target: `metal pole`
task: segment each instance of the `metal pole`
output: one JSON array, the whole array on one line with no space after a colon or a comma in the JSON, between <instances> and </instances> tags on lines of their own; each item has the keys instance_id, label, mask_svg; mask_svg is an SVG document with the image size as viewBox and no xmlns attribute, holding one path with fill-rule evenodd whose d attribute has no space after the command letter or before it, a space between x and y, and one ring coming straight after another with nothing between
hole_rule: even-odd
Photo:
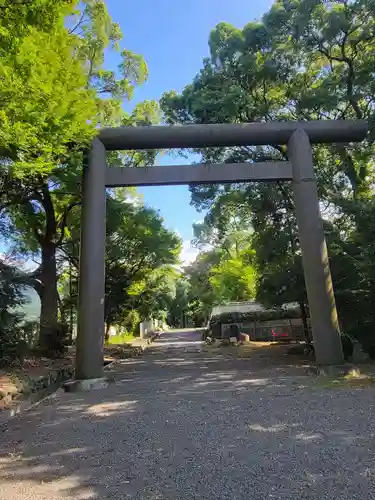
<instances>
[{"instance_id":1,"label":"metal pole","mask_svg":"<svg viewBox=\"0 0 375 500\"><path fill-rule=\"evenodd\" d=\"M91 150L88 156L88 165L84 166L83 179L81 229L80 260L77 345L76 362L76 379L81 380L103 378L104 309L105 283L105 227L106 205L105 179L106 163L106 149L100 140L94 139Z\"/></svg>"},{"instance_id":2,"label":"metal pole","mask_svg":"<svg viewBox=\"0 0 375 500\"><path fill-rule=\"evenodd\" d=\"M322 221L320 211L316 180L314 172L310 139L304 130L298 129L293 134L288 143L288 155L292 165L294 178L293 183L300 242L304 271L317 364L322 365L339 365L344 363L336 306Z\"/></svg>"}]
</instances>

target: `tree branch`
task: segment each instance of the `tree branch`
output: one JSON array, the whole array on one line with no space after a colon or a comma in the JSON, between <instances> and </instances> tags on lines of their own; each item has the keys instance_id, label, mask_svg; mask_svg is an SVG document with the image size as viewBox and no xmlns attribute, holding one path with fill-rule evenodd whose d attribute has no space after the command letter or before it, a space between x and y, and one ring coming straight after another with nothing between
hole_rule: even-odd
<instances>
[{"instance_id":1,"label":"tree branch","mask_svg":"<svg viewBox=\"0 0 375 500\"><path fill-rule=\"evenodd\" d=\"M45 238L46 241L52 241L56 234L57 226L54 207L48 186L45 182L42 186L41 191L42 193L41 202L45 212L46 217Z\"/></svg>"},{"instance_id":2,"label":"tree branch","mask_svg":"<svg viewBox=\"0 0 375 500\"><path fill-rule=\"evenodd\" d=\"M81 204L80 200L75 202L71 202L66 208L65 206L64 212L61 219L57 225L57 226L60 231L60 235L56 243L57 246L61 246L64 236L65 229L67 224L67 219L70 212L73 208L80 205Z\"/></svg>"},{"instance_id":3,"label":"tree branch","mask_svg":"<svg viewBox=\"0 0 375 500\"><path fill-rule=\"evenodd\" d=\"M70 30L69 33L69 34L73 34L83 22L84 21L84 17L86 13L86 7L85 7L78 22L75 27Z\"/></svg>"}]
</instances>

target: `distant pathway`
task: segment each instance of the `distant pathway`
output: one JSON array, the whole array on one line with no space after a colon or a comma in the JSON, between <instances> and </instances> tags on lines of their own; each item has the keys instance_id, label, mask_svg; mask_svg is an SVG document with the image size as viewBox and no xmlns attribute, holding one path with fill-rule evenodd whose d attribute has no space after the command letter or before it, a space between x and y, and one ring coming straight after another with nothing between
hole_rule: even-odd
<instances>
[{"instance_id":1,"label":"distant pathway","mask_svg":"<svg viewBox=\"0 0 375 500\"><path fill-rule=\"evenodd\" d=\"M110 389L76 394L61 394L51 403L42 405L0 429L0 500L130 499L135 500L263 500L269 499L364 500L375 498L375 457L374 388L352 391L319 388L312 377L289 378L273 367L266 371L251 360L235 360L207 354L200 340L200 332L179 331L166 334L153 344L143 357L126 361L117 367L117 382Z\"/></svg>"}]
</instances>

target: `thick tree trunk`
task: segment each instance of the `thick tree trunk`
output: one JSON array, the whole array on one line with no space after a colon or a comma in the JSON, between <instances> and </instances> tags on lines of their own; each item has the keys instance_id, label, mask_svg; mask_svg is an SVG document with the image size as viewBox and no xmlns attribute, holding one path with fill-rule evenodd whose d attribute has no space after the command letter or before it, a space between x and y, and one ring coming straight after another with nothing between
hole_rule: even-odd
<instances>
[{"instance_id":1,"label":"thick tree trunk","mask_svg":"<svg viewBox=\"0 0 375 500\"><path fill-rule=\"evenodd\" d=\"M49 351L54 351L59 350L59 337L60 335L58 321L58 303L57 280L56 255L56 246L52 243L42 247L41 258L42 256L40 277L41 283L41 295L40 293L41 304L39 345L42 350Z\"/></svg>"}]
</instances>

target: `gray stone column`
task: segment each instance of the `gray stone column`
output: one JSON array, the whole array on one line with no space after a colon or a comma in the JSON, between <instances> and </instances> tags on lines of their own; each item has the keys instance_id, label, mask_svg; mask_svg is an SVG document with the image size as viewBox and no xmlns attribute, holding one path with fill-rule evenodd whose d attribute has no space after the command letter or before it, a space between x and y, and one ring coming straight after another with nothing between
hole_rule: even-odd
<instances>
[{"instance_id":1,"label":"gray stone column","mask_svg":"<svg viewBox=\"0 0 375 500\"><path fill-rule=\"evenodd\" d=\"M76 346L77 350L76 357L76 380L94 379L103 377L104 308L105 282L105 228L106 206L105 176L106 166L106 149L100 140L96 138L93 142L91 150L88 156L88 164L84 166L83 179L81 227L79 290L78 315L78 330Z\"/></svg>"},{"instance_id":2,"label":"gray stone column","mask_svg":"<svg viewBox=\"0 0 375 500\"><path fill-rule=\"evenodd\" d=\"M298 129L293 134L288 143L288 154L293 170L293 184L300 243L310 314L317 365L338 365L344 363L336 306L322 221L320 211L316 180L314 172L311 148L308 136L304 130Z\"/></svg>"}]
</instances>

